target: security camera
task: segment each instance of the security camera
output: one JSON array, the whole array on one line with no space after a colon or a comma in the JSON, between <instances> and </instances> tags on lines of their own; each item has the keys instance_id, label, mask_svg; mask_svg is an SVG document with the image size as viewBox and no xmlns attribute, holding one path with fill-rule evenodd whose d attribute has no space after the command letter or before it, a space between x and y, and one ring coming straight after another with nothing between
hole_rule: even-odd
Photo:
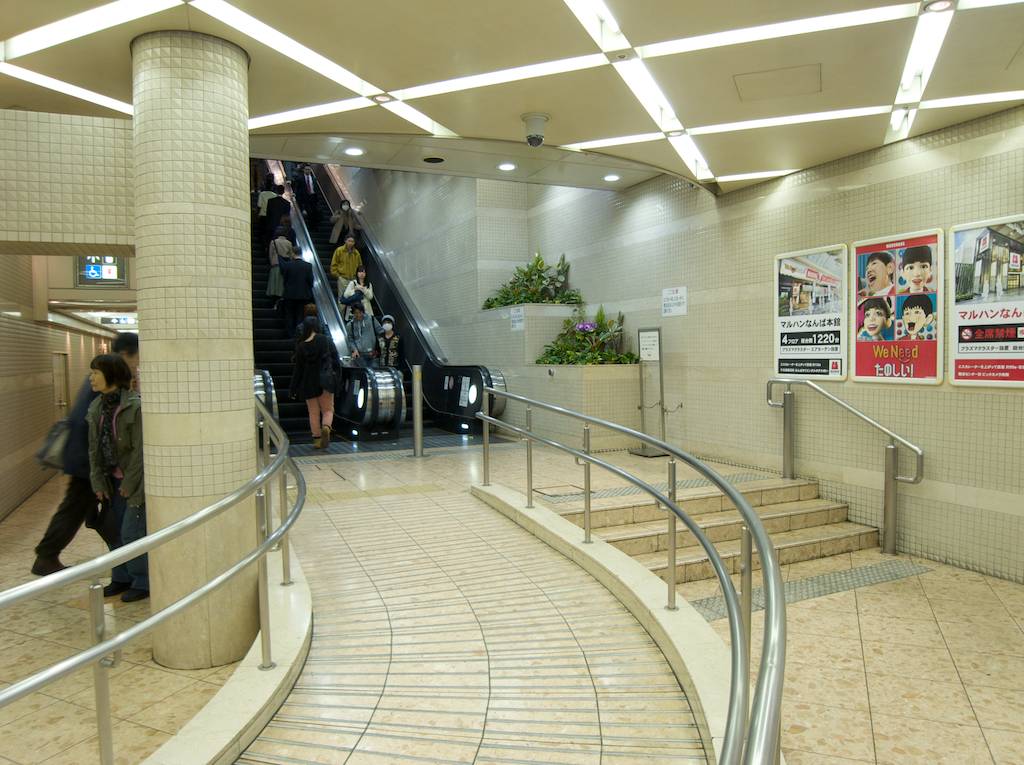
<instances>
[{"instance_id":1,"label":"security camera","mask_svg":"<svg viewBox=\"0 0 1024 765\"><path fill-rule=\"evenodd\" d=\"M550 118L549 115L540 113L527 113L520 116L525 126L526 140L528 145L535 148L540 146L544 143L545 127Z\"/></svg>"}]
</instances>

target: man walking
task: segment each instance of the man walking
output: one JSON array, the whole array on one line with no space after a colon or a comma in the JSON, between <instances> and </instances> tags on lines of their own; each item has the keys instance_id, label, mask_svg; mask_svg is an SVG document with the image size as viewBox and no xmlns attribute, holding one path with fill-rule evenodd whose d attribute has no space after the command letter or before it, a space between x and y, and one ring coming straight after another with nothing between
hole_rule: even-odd
<instances>
[{"instance_id":1,"label":"man walking","mask_svg":"<svg viewBox=\"0 0 1024 765\"><path fill-rule=\"evenodd\" d=\"M297 325L303 320L305 305L314 302L313 291L313 265L299 257L290 260L284 257L279 257L279 266L284 283L282 299L284 315L284 325L289 337L295 336Z\"/></svg>"}]
</instances>

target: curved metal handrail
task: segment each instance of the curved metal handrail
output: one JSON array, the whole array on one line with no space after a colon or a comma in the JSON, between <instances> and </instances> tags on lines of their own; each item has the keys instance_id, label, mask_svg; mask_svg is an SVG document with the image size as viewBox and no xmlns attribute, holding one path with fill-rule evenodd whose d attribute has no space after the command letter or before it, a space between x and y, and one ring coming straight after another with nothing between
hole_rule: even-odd
<instances>
[{"instance_id":1,"label":"curved metal handrail","mask_svg":"<svg viewBox=\"0 0 1024 765\"><path fill-rule=\"evenodd\" d=\"M748 675L745 641L742 637L739 597L718 552L696 524L679 505L640 479L619 468L591 455L508 424L482 413L476 416L485 422L570 453L580 460L601 466L646 491L671 510L693 533L707 553L721 585L730 621L731 653L730 702L720 762L729 765L741 762L752 765L770 762L778 750L785 657L785 603L781 574L775 550L759 517L739 491L714 470L697 458L661 440L622 425L541 401L491 388L485 388L485 392L621 433L656 447L690 466L706 477L728 497L743 519L757 547L761 562L765 599L764 637L761 663L745 743L743 729L746 718Z\"/></svg>"},{"instance_id":2,"label":"curved metal handrail","mask_svg":"<svg viewBox=\"0 0 1024 765\"><path fill-rule=\"evenodd\" d=\"M775 408L784 408L784 403L773 400L772 396L775 385L786 385L788 390L790 386L797 385L806 386L881 432L893 441L905 446L916 455L915 472L912 476L895 475L895 480L906 483L915 484L920 483L923 478L924 450L888 428L812 381L808 380L781 378L772 378L767 381L766 395L768 406Z\"/></svg>"},{"instance_id":3,"label":"curved metal handrail","mask_svg":"<svg viewBox=\"0 0 1024 765\"><path fill-rule=\"evenodd\" d=\"M279 526L238 562L195 590L142 621L103 641L102 610L97 635L101 640L89 648L35 673L0 691L0 708L91 664L96 665L134 639L148 632L218 589L247 567L259 560L261 568L260 620L266 667L274 666L269 662L269 637L266 633L269 617L265 612L265 555L280 542L283 558L287 555L286 536L301 512L306 498L306 486L301 472L288 457L289 440L267 406L256 395L255 406L260 424L277 446L277 455L244 484L221 499L189 516L147 536L90 560L37 580L0 592L0 610L80 580L91 580L90 593L103 587L97 582L112 567L154 550L218 516L254 493L261 492L269 480L283 470L291 473L296 481L297 494L295 504ZM105 721L98 703L96 724L100 727L101 759L104 763L111 762L109 704ZM270 526L269 508L260 504L263 527ZM261 453L269 456L270 442L266 439ZM288 561L284 559L285 583L289 583ZM284 477L282 473L281 498L285 501ZM258 501L266 502L266 494L258 494ZM98 604L102 609L102 594Z\"/></svg>"}]
</instances>

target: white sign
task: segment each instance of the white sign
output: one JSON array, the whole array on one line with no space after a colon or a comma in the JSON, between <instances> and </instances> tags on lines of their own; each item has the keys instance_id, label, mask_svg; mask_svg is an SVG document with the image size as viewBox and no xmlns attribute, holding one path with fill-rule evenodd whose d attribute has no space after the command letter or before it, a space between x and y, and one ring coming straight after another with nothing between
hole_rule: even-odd
<instances>
[{"instance_id":1,"label":"white sign","mask_svg":"<svg viewBox=\"0 0 1024 765\"><path fill-rule=\"evenodd\" d=\"M641 361L660 361L660 330L642 330L638 331L639 356Z\"/></svg>"},{"instance_id":2,"label":"white sign","mask_svg":"<svg viewBox=\"0 0 1024 765\"><path fill-rule=\"evenodd\" d=\"M461 386L459 400L459 407L466 407L468 404L470 384L470 376L461 377Z\"/></svg>"},{"instance_id":3,"label":"white sign","mask_svg":"<svg viewBox=\"0 0 1024 765\"><path fill-rule=\"evenodd\" d=\"M511 331L523 331L525 320L525 308L522 306L515 306L510 309Z\"/></svg>"},{"instance_id":4,"label":"white sign","mask_svg":"<svg viewBox=\"0 0 1024 765\"><path fill-rule=\"evenodd\" d=\"M662 292L662 304L661 313L662 317L687 315L688 309L687 287L681 286L682 287L665 288Z\"/></svg>"}]
</instances>

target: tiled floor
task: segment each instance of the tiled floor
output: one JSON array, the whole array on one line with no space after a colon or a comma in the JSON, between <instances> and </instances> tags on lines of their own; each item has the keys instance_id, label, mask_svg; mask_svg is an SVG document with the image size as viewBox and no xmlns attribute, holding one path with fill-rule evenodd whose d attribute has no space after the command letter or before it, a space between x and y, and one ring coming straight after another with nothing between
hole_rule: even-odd
<instances>
[{"instance_id":1,"label":"tiled floor","mask_svg":"<svg viewBox=\"0 0 1024 765\"><path fill-rule=\"evenodd\" d=\"M122 663L110 672L116 762L127 764L140 762L191 719L220 688L234 669L234 665L213 670L175 671L158 666L153 660L147 635L125 649ZM9 706L0 709L0 764L89 765L98 761L91 669L79 672ZM90 645L84 582L0 612L0 687L4 687ZM28 572L34 559L33 549L63 495L64 478L53 479L0 523L0 591L36 578ZM106 602L107 631L118 631L149 616L149 602L126 604L114 597ZM67 566L105 553L105 546L93 531L83 528L61 558Z\"/></svg>"}]
</instances>

